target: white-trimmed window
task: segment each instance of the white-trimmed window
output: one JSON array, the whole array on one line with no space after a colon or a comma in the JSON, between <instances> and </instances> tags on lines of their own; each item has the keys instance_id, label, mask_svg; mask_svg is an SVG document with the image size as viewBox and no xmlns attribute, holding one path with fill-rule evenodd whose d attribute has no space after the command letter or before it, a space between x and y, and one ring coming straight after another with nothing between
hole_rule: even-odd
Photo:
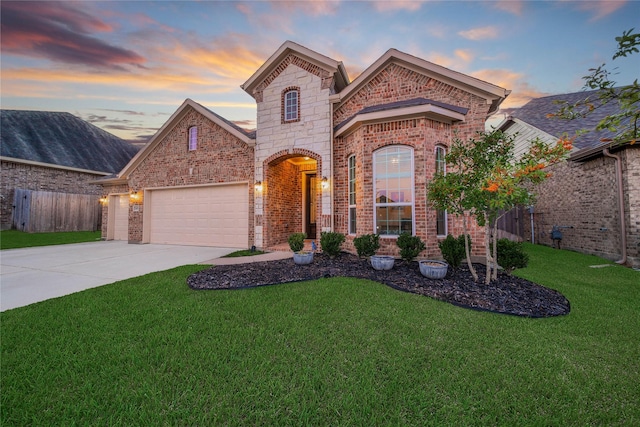
<instances>
[{"instance_id":1,"label":"white-trimmed window","mask_svg":"<svg viewBox=\"0 0 640 427\"><path fill-rule=\"evenodd\" d=\"M435 165L436 173L446 174L446 163L445 159L446 153L446 149L442 146L436 146L435 151ZM444 210L436 210L436 226L437 236L446 236L448 227L447 224L447 212Z\"/></svg>"},{"instance_id":2,"label":"white-trimmed window","mask_svg":"<svg viewBox=\"0 0 640 427\"><path fill-rule=\"evenodd\" d=\"M373 155L374 179L374 223L375 233L382 235L398 235L404 232L414 234L414 172L413 149L405 146L390 146L375 151Z\"/></svg>"},{"instance_id":3,"label":"white-trimmed window","mask_svg":"<svg viewBox=\"0 0 640 427\"><path fill-rule=\"evenodd\" d=\"M198 144L197 138L197 134L198 134L197 130L197 126L193 126L189 128L189 133L188 131L189 136L188 147L189 151L193 151L197 150L197 142Z\"/></svg>"},{"instance_id":4,"label":"white-trimmed window","mask_svg":"<svg viewBox=\"0 0 640 427\"><path fill-rule=\"evenodd\" d=\"M356 162L355 156L351 155L348 159L348 205L348 220L349 234L354 235L356 234Z\"/></svg>"},{"instance_id":5,"label":"white-trimmed window","mask_svg":"<svg viewBox=\"0 0 640 427\"><path fill-rule=\"evenodd\" d=\"M284 121L287 122L292 121L296 121L300 118L298 117L299 107L299 94L298 90L294 89L292 90L288 90L284 95Z\"/></svg>"}]
</instances>

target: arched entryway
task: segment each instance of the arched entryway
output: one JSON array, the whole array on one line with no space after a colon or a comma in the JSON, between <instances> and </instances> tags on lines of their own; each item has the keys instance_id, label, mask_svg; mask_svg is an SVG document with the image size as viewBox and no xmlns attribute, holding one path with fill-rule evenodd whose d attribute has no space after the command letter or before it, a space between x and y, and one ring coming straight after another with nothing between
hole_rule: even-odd
<instances>
[{"instance_id":1,"label":"arched entryway","mask_svg":"<svg viewBox=\"0 0 640 427\"><path fill-rule=\"evenodd\" d=\"M321 161L320 156L307 150L284 152L272 156L264 162L264 173L265 181L263 198L264 204L263 239L264 247L269 248L285 244L290 234L298 232L306 233L308 239L318 239L320 235L321 203Z\"/></svg>"}]
</instances>

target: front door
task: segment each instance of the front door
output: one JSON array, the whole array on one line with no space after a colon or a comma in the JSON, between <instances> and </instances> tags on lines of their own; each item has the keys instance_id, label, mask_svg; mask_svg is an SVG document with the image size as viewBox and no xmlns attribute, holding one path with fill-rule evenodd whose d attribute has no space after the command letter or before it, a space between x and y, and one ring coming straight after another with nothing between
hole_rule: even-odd
<instances>
[{"instance_id":1,"label":"front door","mask_svg":"<svg viewBox=\"0 0 640 427\"><path fill-rule=\"evenodd\" d=\"M305 231L309 239L316 239L316 205L317 185L316 174L307 174L305 180L306 183L305 188Z\"/></svg>"}]
</instances>

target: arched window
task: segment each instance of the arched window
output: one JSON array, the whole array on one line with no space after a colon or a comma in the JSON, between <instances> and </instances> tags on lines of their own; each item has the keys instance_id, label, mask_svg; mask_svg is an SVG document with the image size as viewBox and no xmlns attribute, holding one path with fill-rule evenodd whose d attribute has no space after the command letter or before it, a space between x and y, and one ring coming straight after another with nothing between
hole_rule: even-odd
<instances>
[{"instance_id":1,"label":"arched window","mask_svg":"<svg viewBox=\"0 0 640 427\"><path fill-rule=\"evenodd\" d=\"M283 122L291 122L299 120L299 89L293 88L285 91L283 97Z\"/></svg>"},{"instance_id":2,"label":"arched window","mask_svg":"<svg viewBox=\"0 0 640 427\"><path fill-rule=\"evenodd\" d=\"M445 159L446 153L446 149L442 146L436 146L435 151L435 167L436 173L446 174L446 163ZM444 210L436 210L436 232L437 236L447 236L447 212Z\"/></svg>"},{"instance_id":3,"label":"arched window","mask_svg":"<svg viewBox=\"0 0 640 427\"><path fill-rule=\"evenodd\" d=\"M197 126L193 126L189 128L189 133L188 131L189 136L188 147L189 151L192 151L197 150Z\"/></svg>"},{"instance_id":4,"label":"arched window","mask_svg":"<svg viewBox=\"0 0 640 427\"><path fill-rule=\"evenodd\" d=\"M405 146L389 146L375 151L373 155L374 181L374 221L375 233L382 235L398 235L404 232L414 234L414 176L413 149Z\"/></svg>"},{"instance_id":5,"label":"arched window","mask_svg":"<svg viewBox=\"0 0 640 427\"><path fill-rule=\"evenodd\" d=\"M348 220L349 234L354 235L356 234L356 161L355 163L356 158L352 154L348 159Z\"/></svg>"}]
</instances>

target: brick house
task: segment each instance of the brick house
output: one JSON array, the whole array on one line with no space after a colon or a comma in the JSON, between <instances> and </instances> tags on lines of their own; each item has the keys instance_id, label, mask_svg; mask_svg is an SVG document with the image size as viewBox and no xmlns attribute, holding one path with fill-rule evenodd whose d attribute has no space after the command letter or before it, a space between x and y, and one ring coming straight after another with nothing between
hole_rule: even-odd
<instances>
[{"instance_id":1,"label":"brick house","mask_svg":"<svg viewBox=\"0 0 640 427\"><path fill-rule=\"evenodd\" d=\"M134 159L114 178L103 181L109 195L109 208L104 210L103 236L108 239L123 239L138 243L152 242L237 247L273 248L285 244L291 232L305 232L311 239L319 239L321 232L331 230L347 234L345 249L353 252L353 237L363 234L380 233L383 253L396 254L395 237L404 231L419 235L427 244L427 255L439 255L437 240L449 233L460 234L461 221L428 207L425 185L443 163L443 157L455 131L464 139L483 129L488 116L494 113L510 91L396 50L390 49L351 83L343 64L288 40L241 86L257 103L257 131L244 130L188 98ZM483 229L473 229L474 241L481 245Z\"/></svg>"},{"instance_id":2,"label":"brick house","mask_svg":"<svg viewBox=\"0 0 640 427\"><path fill-rule=\"evenodd\" d=\"M127 142L69 113L61 112L28 111L18 110L0 110L0 115L2 132L0 136L1 156L0 204L2 229L21 228L14 221L14 212L18 203L14 199L15 191L48 193L51 200L63 200L65 195L91 195L97 210L97 217L93 228L97 227L100 219L98 202L103 191L102 186L92 181L116 173L139 151ZM72 225L64 218L49 218L50 228L27 231L61 231ZM43 210L30 213L42 216ZM53 211L49 212L45 211L46 215L54 215Z\"/></svg>"},{"instance_id":3,"label":"brick house","mask_svg":"<svg viewBox=\"0 0 640 427\"><path fill-rule=\"evenodd\" d=\"M640 147L635 144L624 144L614 147L600 139L611 137L609 131L597 131L578 136L574 142L574 148L567 161L550 167L551 177L537 188L538 195L533 212L533 236L535 243L551 246L555 243L550 235L553 226L571 227L561 229L562 234L561 247L618 261L634 266L640 266ZM587 117L569 121L548 118L546 114L558 112L558 101L578 102L586 97L597 98L595 90L557 95L534 99L521 108L515 110L498 127L508 134L516 134L516 154L525 151L530 140L537 138L552 145L565 133L570 136L583 129L593 129L603 117L619 112L616 103L601 104ZM532 235L529 218L523 222L526 239Z\"/></svg>"}]
</instances>

